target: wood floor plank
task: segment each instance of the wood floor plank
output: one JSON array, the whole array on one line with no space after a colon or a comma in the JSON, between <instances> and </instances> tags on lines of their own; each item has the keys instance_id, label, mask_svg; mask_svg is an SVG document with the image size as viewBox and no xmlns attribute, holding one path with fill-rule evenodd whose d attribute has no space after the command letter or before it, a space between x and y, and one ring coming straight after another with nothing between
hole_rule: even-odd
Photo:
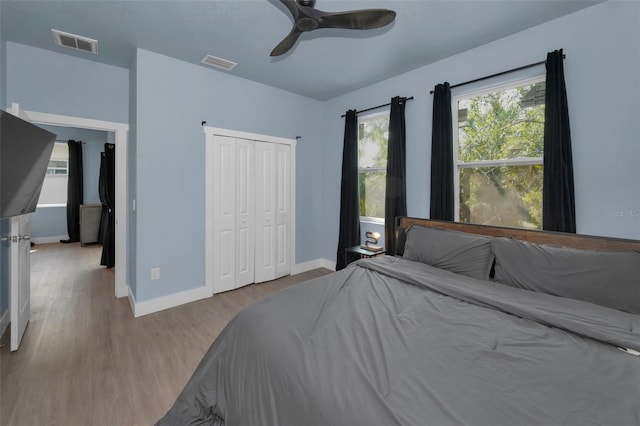
<instances>
[{"instance_id":1,"label":"wood floor plank","mask_svg":"<svg viewBox=\"0 0 640 426\"><path fill-rule=\"evenodd\" d=\"M327 274L330 270L320 269L266 283L251 285L206 299L135 319L131 312L128 300L113 298L113 271L99 266L101 247L75 244L46 244L35 246L31 258L32 264L31 319L18 352L9 352L9 331L2 338L0 352L0 425L151 425L166 412L184 386L211 343L233 316L245 306L269 294L300 282Z\"/></svg>"}]
</instances>

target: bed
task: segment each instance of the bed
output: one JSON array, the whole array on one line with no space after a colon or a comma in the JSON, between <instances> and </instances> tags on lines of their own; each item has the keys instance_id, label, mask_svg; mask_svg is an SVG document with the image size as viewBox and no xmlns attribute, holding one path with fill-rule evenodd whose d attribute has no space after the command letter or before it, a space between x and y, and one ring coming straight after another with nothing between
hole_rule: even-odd
<instances>
[{"instance_id":1,"label":"bed","mask_svg":"<svg viewBox=\"0 0 640 426\"><path fill-rule=\"evenodd\" d=\"M158 421L158 425L509 425L640 425L640 241L585 236L453 223L411 218L399 218L398 254L354 261L346 269L281 290L243 309L225 328L211 346L171 409Z\"/></svg>"}]
</instances>

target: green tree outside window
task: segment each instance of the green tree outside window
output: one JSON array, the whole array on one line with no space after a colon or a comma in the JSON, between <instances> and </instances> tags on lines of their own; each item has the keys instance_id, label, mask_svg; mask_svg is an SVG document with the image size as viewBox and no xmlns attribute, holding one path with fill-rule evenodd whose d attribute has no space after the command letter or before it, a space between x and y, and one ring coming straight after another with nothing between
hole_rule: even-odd
<instances>
[{"instance_id":1,"label":"green tree outside window","mask_svg":"<svg viewBox=\"0 0 640 426\"><path fill-rule=\"evenodd\" d=\"M359 196L360 216L375 218L384 218L386 182L387 148L389 121L388 116L378 116L373 118L365 118L359 122L358 162L359 172Z\"/></svg>"},{"instance_id":2,"label":"green tree outside window","mask_svg":"<svg viewBox=\"0 0 640 426\"><path fill-rule=\"evenodd\" d=\"M458 104L458 160L459 182L459 218L460 222L498 225L525 228L542 228L542 163L544 136L544 81L460 100Z\"/></svg>"}]
</instances>

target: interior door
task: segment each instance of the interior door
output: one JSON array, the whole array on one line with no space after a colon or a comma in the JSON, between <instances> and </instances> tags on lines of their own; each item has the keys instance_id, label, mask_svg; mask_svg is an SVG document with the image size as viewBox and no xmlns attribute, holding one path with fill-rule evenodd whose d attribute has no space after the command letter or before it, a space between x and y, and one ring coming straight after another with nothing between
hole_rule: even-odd
<instances>
[{"instance_id":1,"label":"interior door","mask_svg":"<svg viewBox=\"0 0 640 426\"><path fill-rule=\"evenodd\" d=\"M213 191L213 210L214 224L213 253L214 293L236 289L236 188L236 159L235 138L215 136L214 140Z\"/></svg>"},{"instance_id":2,"label":"interior door","mask_svg":"<svg viewBox=\"0 0 640 426\"><path fill-rule=\"evenodd\" d=\"M236 139L236 174L235 178L236 192L236 222L235 226L236 238L236 288L249 284L254 283L255 243L255 148L254 142L242 139Z\"/></svg>"},{"instance_id":3,"label":"interior door","mask_svg":"<svg viewBox=\"0 0 640 426\"><path fill-rule=\"evenodd\" d=\"M30 215L26 214L11 218L10 251L10 306L11 338L10 347L11 351L17 351L28 324L30 317Z\"/></svg>"},{"instance_id":4,"label":"interior door","mask_svg":"<svg viewBox=\"0 0 640 426\"><path fill-rule=\"evenodd\" d=\"M290 274L291 267L290 262L290 242L291 237L290 233L291 199L291 168L290 145L275 144L274 149L275 183L275 218L276 222L274 235L275 239L274 243L275 255L275 279Z\"/></svg>"},{"instance_id":5,"label":"interior door","mask_svg":"<svg viewBox=\"0 0 640 426\"><path fill-rule=\"evenodd\" d=\"M262 142L255 142L256 164L256 222L255 263L255 283L273 280L275 277L275 255L274 251L275 225L275 199L274 195L275 187L274 144Z\"/></svg>"}]
</instances>

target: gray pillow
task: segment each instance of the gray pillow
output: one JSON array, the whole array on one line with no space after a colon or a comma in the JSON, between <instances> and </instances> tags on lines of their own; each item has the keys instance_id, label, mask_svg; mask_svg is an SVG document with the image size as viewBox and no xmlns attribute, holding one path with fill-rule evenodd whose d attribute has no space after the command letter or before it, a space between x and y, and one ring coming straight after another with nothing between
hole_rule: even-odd
<instances>
[{"instance_id":1,"label":"gray pillow","mask_svg":"<svg viewBox=\"0 0 640 426\"><path fill-rule=\"evenodd\" d=\"M492 249L496 257L495 274L495 281L516 287L589 302L631 313L640 314L640 253L633 251L604 251L572 249L561 247L535 244L507 238L496 238L492 243Z\"/></svg>"},{"instance_id":2,"label":"gray pillow","mask_svg":"<svg viewBox=\"0 0 640 426\"><path fill-rule=\"evenodd\" d=\"M412 225L406 232L406 240L403 259L424 263L439 268L471 277L485 280L489 279L489 275L493 264L494 256L491 250L491 237L482 236L460 232L416 225Z\"/></svg>"}]
</instances>

